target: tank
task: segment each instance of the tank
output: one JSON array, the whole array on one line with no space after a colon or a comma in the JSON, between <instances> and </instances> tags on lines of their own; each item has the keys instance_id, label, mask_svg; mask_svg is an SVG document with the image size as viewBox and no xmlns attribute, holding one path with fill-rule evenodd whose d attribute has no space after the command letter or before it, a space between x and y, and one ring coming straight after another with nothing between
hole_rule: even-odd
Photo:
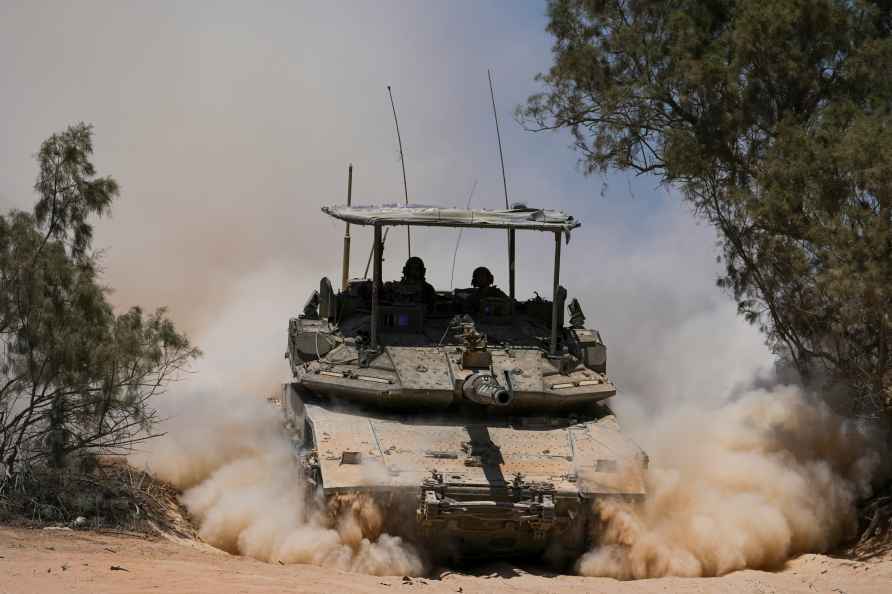
<instances>
[{"instance_id":1,"label":"tank","mask_svg":"<svg viewBox=\"0 0 892 594\"><path fill-rule=\"evenodd\" d=\"M287 354L294 380L283 385L282 407L309 488L335 508L357 497L372 499L383 511L384 529L415 543L435 557L456 560L545 554L556 563L575 557L597 540L596 503L606 499L642 500L647 456L620 428L606 401L617 393L607 374L606 347L598 331L589 327L578 299L566 303L567 292L559 283L561 247L580 222L562 212L518 207L499 211L404 207L323 207L325 213L347 222L342 290L336 292L325 277L296 317L289 321ZM423 261L409 257L400 279L384 281L381 270L386 228L398 225L508 229L509 292L497 288L488 267L476 268L469 287L444 292L427 284ZM554 233L554 280L551 301L536 295L525 300L514 297L515 235L518 230ZM373 226L373 278L347 280L350 224Z\"/></svg>"}]
</instances>

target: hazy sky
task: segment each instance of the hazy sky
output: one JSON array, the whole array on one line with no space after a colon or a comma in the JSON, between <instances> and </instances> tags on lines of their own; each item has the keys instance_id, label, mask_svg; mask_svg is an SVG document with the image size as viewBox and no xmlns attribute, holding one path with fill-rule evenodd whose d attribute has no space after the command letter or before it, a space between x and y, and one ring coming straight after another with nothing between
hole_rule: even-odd
<instances>
[{"instance_id":1,"label":"hazy sky","mask_svg":"<svg viewBox=\"0 0 892 594\"><path fill-rule=\"evenodd\" d=\"M287 323L323 274L339 280L343 226L319 213L320 205L345 202L347 163L355 164L354 203L390 203L402 200L401 172L386 85L393 86L404 144L410 200L423 204L463 205L476 179L475 207L502 207L503 197L486 71L493 69L511 201L563 209L584 221L565 254L563 283L607 338L613 378L633 391L677 397L694 390L725 391L771 362L759 335L734 316L734 304L716 288L715 237L708 227L696 224L685 206L653 179L619 175L586 178L579 172L568 134L528 134L512 118L513 109L539 88L533 79L551 61L543 2L78 2L0 1L0 122L0 208L29 208L33 202L34 154L45 137L78 120L95 124L96 166L119 181L123 192L110 217L98 224L96 246L103 249L106 278L117 306L165 306L208 354L199 370L219 383L266 390L287 375L282 357ZM518 295L550 294L552 238L523 233L519 237ZM465 232L456 268L456 285L465 285L475 265L490 264L498 284L507 285L504 234ZM421 230L413 235L413 250L426 260L431 282L448 289L455 232ZM389 240L385 276L396 277L406 255L403 231ZM353 275L362 275L370 232L354 231Z\"/></svg>"}]
</instances>

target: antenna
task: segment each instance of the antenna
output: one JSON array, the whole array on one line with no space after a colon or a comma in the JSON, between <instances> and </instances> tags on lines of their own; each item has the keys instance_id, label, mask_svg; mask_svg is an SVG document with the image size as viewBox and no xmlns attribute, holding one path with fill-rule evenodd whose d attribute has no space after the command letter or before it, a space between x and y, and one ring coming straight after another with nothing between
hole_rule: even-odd
<instances>
[{"instance_id":1,"label":"antenna","mask_svg":"<svg viewBox=\"0 0 892 594\"><path fill-rule=\"evenodd\" d=\"M464 227L459 229L455 246L451 270L450 283L450 289L454 289L454 273L457 255ZM477 185L477 181L475 178L467 200L466 209L469 209L475 189Z\"/></svg>"},{"instance_id":2,"label":"antenna","mask_svg":"<svg viewBox=\"0 0 892 594\"><path fill-rule=\"evenodd\" d=\"M504 195L505 199L505 208L509 209L507 186L504 161L503 154L502 145L500 137L499 125L494 96L493 85L491 71L487 71L488 76L494 117L496 129L503 182Z\"/></svg>"},{"instance_id":3,"label":"antenna","mask_svg":"<svg viewBox=\"0 0 892 594\"><path fill-rule=\"evenodd\" d=\"M405 204L409 205L405 167L404 156L395 105L390 84L387 88L393 112L397 137L398 138L399 152L404 186ZM408 254L411 258L411 231L409 226L407 226L407 238Z\"/></svg>"},{"instance_id":4,"label":"antenna","mask_svg":"<svg viewBox=\"0 0 892 594\"><path fill-rule=\"evenodd\" d=\"M398 142L400 159L402 171L404 189L405 203L408 207L408 194L405 167L404 156L395 105L390 84L387 88L392 108ZM367 262L364 273L363 278L368 278L368 272L371 265L375 247L373 243ZM407 225L407 240L408 254L411 258L411 228ZM382 241L382 246L386 241L389 231L389 227L384 229Z\"/></svg>"},{"instance_id":5,"label":"antenna","mask_svg":"<svg viewBox=\"0 0 892 594\"><path fill-rule=\"evenodd\" d=\"M350 243L351 245L350 227L350 223L346 222L343 250L342 277L341 290L346 291L349 279ZM347 206L350 207L352 202L352 189L353 167L352 162L348 167L348 179L347 202Z\"/></svg>"},{"instance_id":6,"label":"antenna","mask_svg":"<svg viewBox=\"0 0 892 594\"><path fill-rule=\"evenodd\" d=\"M497 137L499 152L506 210L510 208L509 204L506 178L504 160L497 113L492 80L491 71L488 69L487 71ZM513 308L515 293L515 229L508 229L508 235L509 269L509 294Z\"/></svg>"}]
</instances>

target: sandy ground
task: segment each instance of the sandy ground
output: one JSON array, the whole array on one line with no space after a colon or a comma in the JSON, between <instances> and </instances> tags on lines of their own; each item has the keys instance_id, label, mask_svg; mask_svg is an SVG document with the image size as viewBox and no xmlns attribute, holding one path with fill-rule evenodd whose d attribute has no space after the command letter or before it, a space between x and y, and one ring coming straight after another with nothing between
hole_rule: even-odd
<instances>
[{"instance_id":1,"label":"sandy ground","mask_svg":"<svg viewBox=\"0 0 892 594\"><path fill-rule=\"evenodd\" d=\"M502 563L463 572L442 571L430 578L379 577L351 574L313 566L269 564L229 555L201 543L92 532L0 528L0 594L16 594L170 592L221 594L273 592L371 592L480 593L521 592L707 593L748 592L764 594L793 592L851 594L892 592L892 555L865 563L819 555L806 555L792 561L780 572L741 571L719 578L682 579L672 578L622 582L604 578L584 578L576 576L554 576L539 570Z\"/></svg>"}]
</instances>

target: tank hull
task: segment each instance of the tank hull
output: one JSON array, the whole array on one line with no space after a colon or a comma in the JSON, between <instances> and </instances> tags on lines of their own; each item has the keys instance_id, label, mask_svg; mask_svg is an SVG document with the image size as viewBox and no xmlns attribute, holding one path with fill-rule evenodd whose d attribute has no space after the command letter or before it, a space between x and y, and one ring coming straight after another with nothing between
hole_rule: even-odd
<instances>
[{"instance_id":1,"label":"tank hull","mask_svg":"<svg viewBox=\"0 0 892 594\"><path fill-rule=\"evenodd\" d=\"M298 383L284 384L282 402L298 455L305 469L310 487L330 501L358 496L369 497L383 510L391 531L419 544L437 557L464 558L545 554L555 557L575 555L589 544L593 531L591 520L595 503L602 498L638 499L644 496L643 471L647 460L637 445L621 433L611 414L582 420L565 416L474 418L442 412L406 415L353 407L320 396Z\"/></svg>"}]
</instances>

